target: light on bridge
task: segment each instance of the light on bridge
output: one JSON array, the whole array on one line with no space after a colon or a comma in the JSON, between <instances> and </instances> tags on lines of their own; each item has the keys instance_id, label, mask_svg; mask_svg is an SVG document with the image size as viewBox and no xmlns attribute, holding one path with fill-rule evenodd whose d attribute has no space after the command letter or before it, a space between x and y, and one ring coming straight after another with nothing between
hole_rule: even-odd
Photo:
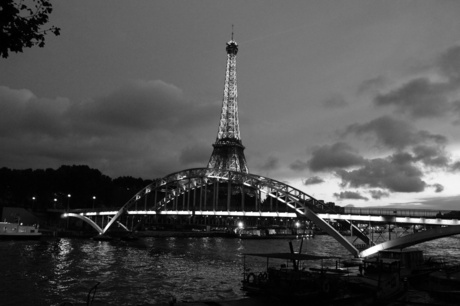
<instances>
[{"instance_id":1,"label":"light on bridge","mask_svg":"<svg viewBox=\"0 0 460 306\"><path fill-rule=\"evenodd\" d=\"M241 221L239 222L238 223L238 228L243 229L244 227L244 225L242 221Z\"/></svg>"}]
</instances>

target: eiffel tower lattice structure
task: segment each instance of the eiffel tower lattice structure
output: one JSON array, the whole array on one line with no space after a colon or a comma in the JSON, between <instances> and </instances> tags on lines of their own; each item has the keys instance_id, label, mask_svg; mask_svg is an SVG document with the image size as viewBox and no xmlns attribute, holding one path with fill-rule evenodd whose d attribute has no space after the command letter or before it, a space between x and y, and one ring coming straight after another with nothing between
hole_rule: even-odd
<instances>
[{"instance_id":1,"label":"eiffel tower lattice structure","mask_svg":"<svg viewBox=\"0 0 460 306\"><path fill-rule=\"evenodd\" d=\"M207 167L222 170L226 170L249 173L244 153L245 148L242 144L239 127L238 108L238 103L236 67L236 58L238 51L238 44L233 39L233 32L232 39L226 44L227 58L226 73L223 100L219 126L216 141L213 145L214 148Z\"/></svg>"}]
</instances>

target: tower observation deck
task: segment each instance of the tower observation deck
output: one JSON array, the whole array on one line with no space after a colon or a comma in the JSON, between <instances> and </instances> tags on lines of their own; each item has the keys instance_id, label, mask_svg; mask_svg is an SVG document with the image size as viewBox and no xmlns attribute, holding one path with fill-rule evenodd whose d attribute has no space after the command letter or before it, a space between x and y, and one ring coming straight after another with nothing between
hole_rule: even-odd
<instances>
[{"instance_id":1,"label":"tower observation deck","mask_svg":"<svg viewBox=\"0 0 460 306\"><path fill-rule=\"evenodd\" d=\"M238 101L236 67L236 58L238 51L238 44L233 39L233 32L232 39L226 44L227 58L226 73L223 99L218 131L216 141L213 145L214 148L207 167L222 170L228 170L249 173L245 157L243 152L245 148L242 144L239 127L238 108Z\"/></svg>"}]
</instances>

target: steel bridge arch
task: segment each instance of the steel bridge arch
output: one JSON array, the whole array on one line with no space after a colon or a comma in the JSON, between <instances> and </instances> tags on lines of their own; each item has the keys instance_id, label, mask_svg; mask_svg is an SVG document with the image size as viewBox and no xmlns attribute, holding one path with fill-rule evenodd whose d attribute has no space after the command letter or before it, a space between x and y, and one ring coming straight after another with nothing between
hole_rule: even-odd
<instances>
[{"instance_id":1,"label":"steel bridge arch","mask_svg":"<svg viewBox=\"0 0 460 306\"><path fill-rule=\"evenodd\" d=\"M74 217L84 221L91 225L99 234L100 235L102 235L104 232L102 228L97 225L94 221L87 217L80 214L72 213L67 213L63 214L63 217Z\"/></svg>"},{"instance_id":2,"label":"steel bridge arch","mask_svg":"<svg viewBox=\"0 0 460 306\"><path fill-rule=\"evenodd\" d=\"M149 206L149 210L161 211L162 209L166 208L166 204L183 194L192 190L217 182L225 182L254 188L278 200L283 203L291 210L300 215L305 216L313 222L320 228L332 236L348 250L353 256L359 256L359 250L328 223L316 215L315 211L324 211L324 202L320 201L298 189L279 181L259 175L226 170L221 170L209 168L193 168L173 173L156 180L138 192L125 204L120 209L104 228L102 233L105 233L119 217L126 213L132 206L138 203ZM147 205L147 198L151 193L155 193L155 198L152 205ZM166 195L158 201L155 191L160 191Z\"/></svg>"},{"instance_id":3,"label":"steel bridge arch","mask_svg":"<svg viewBox=\"0 0 460 306\"><path fill-rule=\"evenodd\" d=\"M403 248L409 247L420 243L436 239L450 236L460 234L460 226L450 226L448 227L439 227L409 235L405 236L378 244L360 252L360 257L366 257L376 253L381 250Z\"/></svg>"},{"instance_id":4,"label":"steel bridge arch","mask_svg":"<svg viewBox=\"0 0 460 306\"><path fill-rule=\"evenodd\" d=\"M316 225L335 239L355 257L366 257L385 249L398 248L403 248L423 242L460 233L460 226L445 227L431 230L425 232L402 237L373 246L360 252L355 246L323 219L316 214L316 212L324 212L325 206L323 201L318 200L304 192L280 181L254 174L207 168L193 168L172 173L162 178L155 180L135 194L132 198L123 205L103 229L89 218L79 214L69 213L63 215L78 218L90 224L100 235L105 233L115 222L119 223L118 218L126 213L132 206L140 203L149 206L149 210L159 212L166 207L168 203L181 195L200 187L218 182L234 183L253 188L261 191L285 204L290 210L301 216L305 216ZM155 193L153 204L148 204L148 195ZM156 194L159 190L166 195L158 200Z\"/></svg>"}]
</instances>

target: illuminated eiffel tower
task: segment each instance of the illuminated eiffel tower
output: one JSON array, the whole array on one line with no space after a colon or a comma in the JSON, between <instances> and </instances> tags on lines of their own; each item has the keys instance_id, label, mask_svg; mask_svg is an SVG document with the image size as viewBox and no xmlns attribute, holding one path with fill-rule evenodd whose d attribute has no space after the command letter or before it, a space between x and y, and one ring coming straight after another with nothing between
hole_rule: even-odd
<instances>
[{"instance_id":1,"label":"illuminated eiffel tower","mask_svg":"<svg viewBox=\"0 0 460 306\"><path fill-rule=\"evenodd\" d=\"M245 157L243 152L245 148L242 144L240 135L237 97L238 99L237 88L236 65L236 57L238 50L238 44L233 39L233 31L232 38L226 45L227 57L227 61L223 100L219 126L216 141L213 145L214 148L207 167L222 170L228 170L249 173Z\"/></svg>"}]
</instances>

